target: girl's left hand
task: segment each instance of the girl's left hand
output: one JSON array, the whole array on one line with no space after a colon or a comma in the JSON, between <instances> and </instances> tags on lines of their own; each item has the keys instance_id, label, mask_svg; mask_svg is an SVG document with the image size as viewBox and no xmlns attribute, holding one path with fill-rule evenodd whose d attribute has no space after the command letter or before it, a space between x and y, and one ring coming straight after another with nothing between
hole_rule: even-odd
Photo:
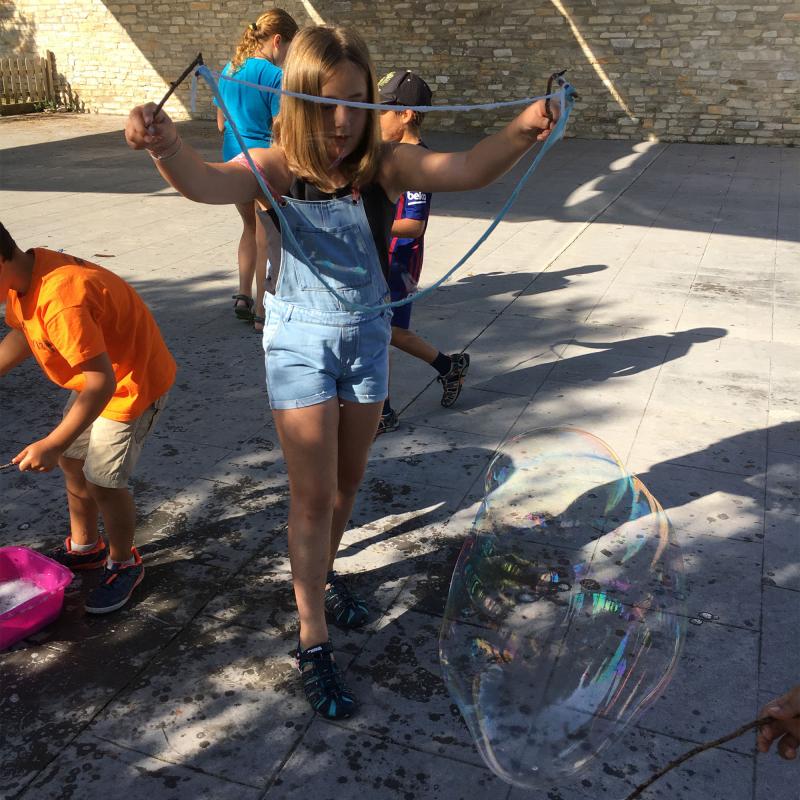
<instances>
[{"instance_id":1,"label":"girl's left hand","mask_svg":"<svg viewBox=\"0 0 800 800\"><path fill-rule=\"evenodd\" d=\"M525 133L539 141L546 140L560 115L559 101L551 99L550 108L553 118L549 119L546 112L546 103L544 99L539 99L529 106L519 115L518 119Z\"/></svg>"},{"instance_id":2,"label":"girl's left hand","mask_svg":"<svg viewBox=\"0 0 800 800\"><path fill-rule=\"evenodd\" d=\"M131 109L125 128L125 137L129 147L136 150L147 149L156 153L167 152L176 142L178 138L177 129L169 116L162 110L154 117L153 113L157 106L153 102Z\"/></svg>"}]
</instances>

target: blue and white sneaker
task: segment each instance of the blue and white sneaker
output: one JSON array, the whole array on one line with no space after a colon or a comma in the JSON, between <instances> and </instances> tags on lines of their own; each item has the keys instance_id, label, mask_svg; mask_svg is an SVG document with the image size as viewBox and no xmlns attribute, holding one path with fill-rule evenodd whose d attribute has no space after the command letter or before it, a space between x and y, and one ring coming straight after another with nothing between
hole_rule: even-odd
<instances>
[{"instance_id":1,"label":"blue and white sneaker","mask_svg":"<svg viewBox=\"0 0 800 800\"><path fill-rule=\"evenodd\" d=\"M110 613L124 606L130 598L132 593L142 580L144 575L144 569L141 558L136 549L132 548L131 552L135 559L134 563L129 565L115 563L110 567L106 565L99 585L88 594L85 607L86 613L97 614Z\"/></svg>"}]
</instances>

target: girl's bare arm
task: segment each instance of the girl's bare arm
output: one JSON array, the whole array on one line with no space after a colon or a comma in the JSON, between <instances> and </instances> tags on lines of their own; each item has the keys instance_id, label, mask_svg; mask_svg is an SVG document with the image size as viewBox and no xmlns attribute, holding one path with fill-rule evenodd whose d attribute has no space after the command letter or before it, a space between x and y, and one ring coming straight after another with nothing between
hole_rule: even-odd
<instances>
[{"instance_id":1,"label":"girl's bare arm","mask_svg":"<svg viewBox=\"0 0 800 800\"><path fill-rule=\"evenodd\" d=\"M538 101L527 108L501 131L485 138L468 151L453 153L439 153L412 145L396 145L389 150L389 156L384 160L381 181L389 196L396 196L402 191L411 190L431 192L472 190L486 186L507 172L534 143L546 139L553 125L545 114L544 101Z\"/></svg>"},{"instance_id":2,"label":"girl's bare arm","mask_svg":"<svg viewBox=\"0 0 800 800\"><path fill-rule=\"evenodd\" d=\"M209 204L246 203L255 200L266 201L252 172L245 164L228 162L212 164L205 162L193 148L182 141L172 120L162 110L155 121L152 115L155 105L151 103L132 109L126 124L125 135L129 146L135 150L147 149L155 156L154 163L167 182L188 199ZM289 182L285 161L279 148L251 150L255 161L269 177L277 191L284 191Z\"/></svg>"}]
</instances>

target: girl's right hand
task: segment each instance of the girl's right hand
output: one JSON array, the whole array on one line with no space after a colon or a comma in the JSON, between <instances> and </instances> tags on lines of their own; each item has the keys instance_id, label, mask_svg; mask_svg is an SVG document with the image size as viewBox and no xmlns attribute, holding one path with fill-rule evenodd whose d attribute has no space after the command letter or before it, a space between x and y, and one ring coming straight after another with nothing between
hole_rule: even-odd
<instances>
[{"instance_id":1,"label":"girl's right hand","mask_svg":"<svg viewBox=\"0 0 800 800\"><path fill-rule=\"evenodd\" d=\"M157 106L153 103L149 103L133 108L130 113L125 128L125 137L129 147L135 150L147 149L157 155L167 152L172 148L178 137L177 129L174 123L162 108L154 120L153 113Z\"/></svg>"}]
</instances>

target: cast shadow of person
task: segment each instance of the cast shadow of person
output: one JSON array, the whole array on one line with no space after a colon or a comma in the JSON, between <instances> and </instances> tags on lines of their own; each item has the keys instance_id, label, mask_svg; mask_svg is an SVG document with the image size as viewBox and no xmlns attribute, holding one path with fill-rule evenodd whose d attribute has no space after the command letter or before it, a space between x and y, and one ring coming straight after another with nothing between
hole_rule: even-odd
<instances>
[{"instance_id":1,"label":"cast shadow of person","mask_svg":"<svg viewBox=\"0 0 800 800\"><path fill-rule=\"evenodd\" d=\"M601 383L616 378L632 376L686 356L693 347L728 335L726 329L707 327L606 342L588 341L576 339L564 339L552 343L551 347L562 344L567 344L599 351L563 358L555 358L549 361L500 373L481 383L475 384L474 388L519 395L531 395L547 380L562 380L568 383Z\"/></svg>"},{"instance_id":2,"label":"cast shadow of person","mask_svg":"<svg viewBox=\"0 0 800 800\"><path fill-rule=\"evenodd\" d=\"M449 305L508 294L515 298L523 294L537 294L565 289L572 284L572 277L600 272L609 268L604 264L590 264L558 270L538 272L518 271L505 272L497 271L487 271L465 276L454 282L442 284L429 299L431 306L445 304Z\"/></svg>"}]
</instances>

